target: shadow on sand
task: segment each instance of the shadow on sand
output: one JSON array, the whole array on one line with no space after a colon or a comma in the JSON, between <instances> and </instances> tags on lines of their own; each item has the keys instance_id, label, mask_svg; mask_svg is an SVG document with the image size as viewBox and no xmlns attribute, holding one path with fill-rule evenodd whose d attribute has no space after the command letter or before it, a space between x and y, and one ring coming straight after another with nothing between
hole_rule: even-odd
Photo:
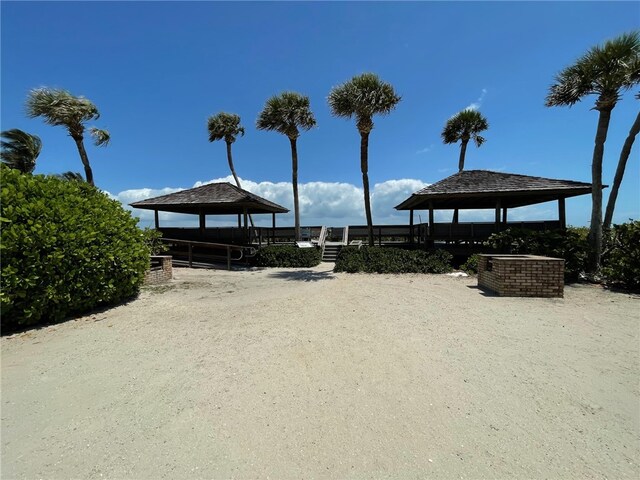
<instances>
[{"instance_id":1,"label":"shadow on sand","mask_svg":"<svg viewBox=\"0 0 640 480\"><path fill-rule=\"evenodd\" d=\"M334 275L332 270L323 271L305 270L292 270L288 271L273 272L268 275L272 278L276 278L291 281L317 282L323 280L331 280L336 278Z\"/></svg>"},{"instance_id":2,"label":"shadow on sand","mask_svg":"<svg viewBox=\"0 0 640 480\"><path fill-rule=\"evenodd\" d=\"M466 288L477 290L479 294L480 294L486 297L500 297L497 293L487 289L485 289L476 285L470 285Z\"/></svg>"}]
</instances>

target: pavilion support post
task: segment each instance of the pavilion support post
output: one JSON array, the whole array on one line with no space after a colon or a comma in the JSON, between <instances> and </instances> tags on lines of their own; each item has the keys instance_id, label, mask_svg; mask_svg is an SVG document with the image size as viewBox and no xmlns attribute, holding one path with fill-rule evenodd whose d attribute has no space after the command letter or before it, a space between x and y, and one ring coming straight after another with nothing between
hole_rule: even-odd
<instances>
[{"instance_id":1,"label":"pavilion support post","mask_svg":"<svg viewBox=\"0 0 640 480\"><path fill-rule=\"evenodd\" d=\"M275 243L275 239L276 219L276 212L272 213L272 224L271 237L268 243L272 243L271 242Z\"/></svg>"},{"instance_id":2,"label":"pavilion support post","mask_svg":"<svg viewBox=\"0 0 640 480\"><path fill-rule=\"evenodd\" d=\"M565 202L565 198L559 198L558 200L558 204L559 220L561 229L566 229L566 217Z\"/></svg>"},{"instance_id":3,"label":"pavilion support post","mask_svg":"<svg viewBox=\"0 0 640 480\"><path fill-rule=\"evenodd\" d=\"M427 232L427 236L428 240L425 243L425 249L429 248L434 246L434 241L433 237L435 228L434 227L434 207L433 202L429 202L429 223Z\"/></svg>"},{"instance_id":4,"label":"pavilion support post","mask_svg":"<svg viewBox=\"0 0 640 480\"><path fill-rule=\"evenodd\" d=\"M201 236L204 236L206 225L206 218L205 214L201 211L199 213L199 227Z\"/></svg>"},{"instance_id":5,"label":"pavilion support post","mask_svg":"<svg viewBox=\"0 0 640 480\"><path fill-rule=\"evenodd\" d=\"M410 244L413 244L414 242L414 211L412 208L410 211L410 227L409 231L410 235Z\"/></svg>"},{"instance_id":6,"label":"pavilion support post","mask_svg":"<svg viewBox=\"0 0 640 480\"><path fill-rule=\"evenodd\" d=\"M242 227L242 225L241 214L238 214L238 229L241 229Z\"/></svg>"},{"instance_id":7,"label":"pavilion support post","mask_svg":"<svg viewBox=\"0 0 640 480\"><path fill-rule=\"evenodd\" d=\"M500 232L500 219L501 201L497 199L495 210L495 223L496 231Z\"/></svg>"},{"instance_id":8,"label":"pavilion support post","mask_svg":"<svg viewBox=\"0 0 640 480\"><path fill-rule=\"evenodd\" d=\"M248 243L248 216L247 209L245 208L243 209L244 225L244 242L247 243Z\"/></svg>"},{"instance_id":9,"label":"pavilion support post","mask_svg":"<svg viewBox=\"0 0 640 480\"><path fill-rule=\"evenodd\" d=\"M508 210L505 206L502 210L502 222L506 227L507 221L507 210Z\"/></svg>"},{"instance_id":10,"label":"pavilion support post","mask_svg":"<svg viewBox=\"0 0 640 480\"><path fill-rule=\"evenodd\" d=\"M155 229L158 230L159 228L159 215L158 210L154 210L154 217Z\"/></svg>"}]
</instances>

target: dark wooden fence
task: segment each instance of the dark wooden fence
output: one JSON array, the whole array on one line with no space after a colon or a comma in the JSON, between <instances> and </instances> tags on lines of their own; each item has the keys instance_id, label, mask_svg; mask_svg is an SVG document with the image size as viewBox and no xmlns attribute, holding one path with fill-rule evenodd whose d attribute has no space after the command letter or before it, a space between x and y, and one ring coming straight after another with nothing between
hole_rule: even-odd
<instances>
[{"instance_id":1,"label":"dark wooden fence","mask_svg":"<svg viewBox=\"0 0 640 480\"><path fill-rule=\"evenodd\" d=\"M160 227L163 237L173 239L239 245L256 245L260 246L275 243L294 243L295 239L294 227L255 227L246 229L234 227L211 227L207 228L202 231L198 228L174 228ZM317 239L320 235L322 226L306 226L301 228L301 232L302 240L306 240Z\"/></svg>"},{"instance_id":2,"label":"dark wooden fence","mask_svg":"<svg viewBox=\"0 0 640 480\"><path fill-rule=\"evenodd\" d=\"M492 234L507 228L523 228L537 231L559 229L560 221L546 221L513 222L497 225L493 222L435 223L430 226L426 223L416 224L412 227L408 225L374 225L374 241L376 245L422 245L436 241L443 242L462 242L477 243L485 241ZM196 228L171 228L161 227L163 237L178 240L214 243L218 244L262 246L272 244L294 244L295 238L293 227L257 227L245 229L234 227L218 227L206 228L203 232ZM348 232L347 243L357 241L368 242L368 231L366 225L347 226ZM308 241L320 239L323 226L318 226L301 227L302 239ZM337 227L334 233L342 235L343 227Z\"/></svg>"}]
</instances>

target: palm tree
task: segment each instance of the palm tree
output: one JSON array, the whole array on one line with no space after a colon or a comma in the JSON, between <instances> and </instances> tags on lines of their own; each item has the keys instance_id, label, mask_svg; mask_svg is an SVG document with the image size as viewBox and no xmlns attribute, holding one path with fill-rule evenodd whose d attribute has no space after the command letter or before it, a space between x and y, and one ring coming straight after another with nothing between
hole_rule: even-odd
<instances>
[{"instance_id":1,"label":"palm tree","mask_svg":"<svg viewBox=\"0 0 640 480\"><path fill-rule=\"evenodd\" d=\"M474 109L467 108L456 114L447 121L441 135L444 144L453 144L460 141L459 172L463 171L467 145L472 139L478 148L485 142L485 138L478 134L490 128L486 119L481 113ZM454 209L453 223L458 223L458 209Z\"/></svg>"},{"instance_id":2,"label":"palm tree","mask_svg":"<svg viewBox=\"0 0 640 480\"><path fill-rule=\"evenodd\" d=\"M328 97L328 102L333 115L338 117L349 118L355 117L356 125L361 137L360 148L360 159L364 193L365 212L367 221L369 245L373 247L373 225L370 202L368 171L368 147L369 135L374 126L372 118L375 114L384 115L389 114L396 106L402 98L395 93L392 85L383 81L376 75L372 73L365 73L354 77L343 84L333 88Z\"/></svg>"},{"instance_id":3,"label":"palm tree","mask_svg":"<svg viewBox=\"0 0 640 480\"><path fill-rule=\"evenodd\" d=\"M284 92L277 96L274 96L267 100L264 108L257 119L256 125L259 130L275 131L287 136L290 142L292 159L292 179L294 206L295 230L295 240L301 240L298 189L298 168L297 139L300 134L299 129L309 130L317 124L310 107L310 101L308 97L295 92Z\"/></svg>"},{"instance_id":4,"label":"palm tree","mask_svg":"<svg viewBox=\"0 0 640 480\"><path fill-rule=\"evenodd\" d=\"M620 185L623 178L627 163L635 138L640 131L640 111L637 115L635 120L623 145L620 155L611 190L605 211L603 226L603 230L608 230L611 225L616 202ZM640 99L640 94L635 97Z\"/></svg>"},{"instance_id":5,"label":"palm tree","mask_svg":"<svg viewBox=\"0 0 640 480\"><path fill-rule=\"evenodd\" d=\"M42 148L42 143L40 138L18 129L10 129L12 130L3 131L0 136L6 139L0 142L1 150L0 157L3 163L12 168L19 170L20 172L30 174L35 168L36 160L40 153Z\"/></svg>"},{"instance_id":6,"label":"palm tree","mask_svg":"<svg viewBox=\"0 0 640 480\"><path fill-rule=\"evenodd\" d=\"M64 90L42 87L30 91L26 102L27 114L30 118L43 117L45 123L55 126L64 126L76 144L85 172L86 180L89 184L94 185L92 169L84 145L85 122L99 118L100 114L96 106L89 100L83 97L77 97ZM106 146L110 140L110 136L107 131L92 127L89 132L94 138L94 145L99 146Z\"/></svg>"},{"instance_id":7,"label":"palm tree","mask_svg":"<svg viewBox=\"0 0 640 480\"><path fill-rule=\"evenodd\" d=\"M237 187L242 189L240 181L236 173L233 163L231 146L236 140L237 136L244 136L245 131L243 126L239 125L241 120L239 115L225 112L220 112L209 117L208 122L209 141L212 142L224 139L226 145L227 157L230 170L234 178ZM251 215L248 216L252 227L254 226Z\"/></svg>"},{"instance_id":8,"label":"palm tree","mask_svg":"<svg viewBox=\"0 0 640 480\"><path fill-rule=\"evenodd\" d=\"M467 145L472 139L478 148L485 142L485 138L478 134L488 129L489 125L486 119L481 113L474 109L465 109L451 117L446 123L441 135L444 144L452 144L460 142L459 171L463 171Z\"/></svg>"},{"instance_id":9,"label":"palm tree","mask_svg":"<svg viewBox=\"0 0 640 480\"><path fill-rule=\"evenodd\" d=\"M589 273L596 273L599 268L602 245L602 165L605 143L612 111L619 100L623 92L631 88L640 81L638 70L640 50L640 36L638 32L632 32L613 39L592 48L572 65L564 69L556 76L554 84L550 88L545 102L545 106L572 106L588 95L597 95L594 109L599 112L599 116L592 161L592 208L589 235L589 252L587 269Z\"/></svg>"}]
</instances>

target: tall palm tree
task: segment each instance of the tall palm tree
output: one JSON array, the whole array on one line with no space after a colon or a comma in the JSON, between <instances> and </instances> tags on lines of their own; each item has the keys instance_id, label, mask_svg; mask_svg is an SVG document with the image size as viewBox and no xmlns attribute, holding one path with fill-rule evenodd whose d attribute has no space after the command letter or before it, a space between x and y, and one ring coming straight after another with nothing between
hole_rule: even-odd
<instances>
[{"instance_id":1,"label":"tall palm tree","mask_svg":"<svg viewBox=\"0 0 640 480\"><path fill-rule=\"evenodd\" d=\"M637 71L640 52L640 33L632 32L615 38L592 48L572 65L561 71L555 78L555 82L550 88L545 102L545 106L572 106L588 95L597 95L594 109L598 111L599 115L592 161L592 208L589 235L589 252L587 269L589 273L596 273L599 269L602 246L602 164L606 139L612 110L620 99L622 93L631 88L640 81L640 76Z\"/></svg>"},{"instance_id":2,"label":"tall palm tree","mask_svg":"<svg viewBox=\"0 0 640 480\"><path fill-rule=\"evenodd\" d=\"M259 130L275 131L287 136L290 142L292 159L292 179L294 206L295 234L296 241L301 239L300 228L300 219L298 189L298 167L297 140L300 134L300 129L309 130L317 124L310 107L310 101L308 97L295 92L284 92L279 95L271 97L266 103L255 124Z\"/></svg>"},{"instance_id":3,"label":"tall palm tree","mask_svg":"<svg viewBox=\"0 0 640 480\"><path fill-rule=\"evenodd\" d=\"M478 148L485 142L485 138L479 134L488 129L489 125L486 119L481 113L474 109L465 109L451 117L446 123L441 135L444 144L454 144L460 141L459 172L463 170L465 160L467 144L472 139Z\"/></svg>"},{"instance_id":4,"label":"tall palm tree","mask_svg":"<svg viewBox=\"0 0 640 480\"><path fill-rule=\"evenodd\" d=\"M460 141L459 172L463 171L466 153L467 143L472 139L478 148L485 142L485 138L478 134L490 128L485 117L477 110L468 108L456 114L447 121L441 134L444 144L453 144ZM458 209L454 209L453 223L458 223Z\"/></svg>"},{"instance_id":5,"label":"tall palm tree","mask_svg":"<svg viewBox=\"0 0 640 480\"><path fill-rule=\"evenodd\" d=\"M42 117L47 124L65 127L76 144L85 172L86 180L89 184L94 185L93 172L84 145L85 122L100 118L98 108L89 100L83 97L77 97L64 90L42 87L30 91L26 102L27 114L30 118ZM110 140L110 136L107 131L92 127L90 133L96 146L106 146Z\"/></svg>"},{"instance_id":6,"label":"tall palm tree","mask_svg":"<svg viewBox=\"0 0 640 480\"><path fill-rule=\"evenodd\" d=\"M0 142L1 149L0 156L2 162L12 168L28 174L32 173L36 165L36 160L40 153L42 148L42 143L39 137L25 132L19 129L10 129L12 130L3 131L0 136L6 139Z\"/></svg>"},{"instance_id":7,"label":"tall palm tree","mask_svg":"<svg viewBox=\"0 0 640 480\"><path fill-rule=\"evenodd\" d=\"M208 122L209 141L212 142L220 140L224 140L226 145L227 157L230 170L234 178L237 187L242 189L240 181L237 175L233 164L232 153L232 145L238 136L244 136L245 131L243 126L239 124L241 120L239 115L225 112L220 112L209 117ZM252 227L254 226L251 215L248 216Z\"/></svg>"},{"instance_id":8,"label":"tall palm tree","mask_svg":"<svg viewBox=\"0 0 640 480\"><path fill-rule=\"evenodd\" d=\"M333 115L338 117L349 118L355 117L356 125L361 137L360 148L360 159L363 184L365 209L368 231L368 238L370 247L374 245L373 232L373 224L371 212L368 171L368 144L370 132L374 127L372 116L388 114L394 109L401 99L395 92L392 85L383 81L376 75L372 73L365 73L354 77L341 85L333 88L328 97L328 102Z\"/></svg>"},{"instance_id":9,"label":"tall palm tree","mask_svg":"<svg viewBox=\"0 0 640 480\"><path fill-rule=\"evenodd\" d=\"M605 211L603 226L603 230L608 230L611 225L616 202L619 190L624 174L629 156L636 137L640 131L640 111L637 115L635 120L623 145L620 155L611 190ZM640 94L635 97L640 99Z\"/></svg>"}]
</instances>

